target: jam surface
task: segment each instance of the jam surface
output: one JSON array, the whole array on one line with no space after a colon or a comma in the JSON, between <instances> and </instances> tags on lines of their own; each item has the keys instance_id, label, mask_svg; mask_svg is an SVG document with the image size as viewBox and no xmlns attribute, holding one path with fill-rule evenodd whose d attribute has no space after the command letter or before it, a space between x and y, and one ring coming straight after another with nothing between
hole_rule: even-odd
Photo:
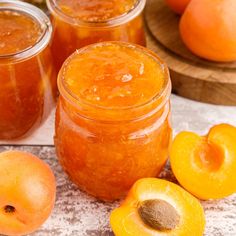
<instances>
[{"instance_id":1,"label":"jam surface","mask_svg":"<svg viewBox=\"0 0 236 236\"><path fill-rule=\"evenodd\" d=\"M0 13L0 55L4 55L17 53L33 46L38 41L42 34L42 29L36 20L26 14L21 13L16 11L6 10L1 10Z\"/></svg>"},{"instance_id":2,"label":"jam surface","mask_svg":"<svg viewBox=\"0 0 236 236\"><path fill-rule=\"evenodd\" d=\"M65 14L78 19L88 22L100 22L112 19L127 13L128 12L134 7L137 0L82 0L77 1L71 0L57 0L58 5Z\"/></svg>"},{"instance_id":3,"label":"jam surface","mask_svg":"<svg viewBox=\"0 0 236 236\"><path fill-rule=\"evenodd\" d=\"M138 106L146 103L156 96L160 94L165 84L164 69L155 58L150 55L143 53L142 49L132 46L127 44L103 43L103 46L98 46L88 47L79 52L74 54L66 63L62 71L64 84L68 91L78 99L94 105L96 105L108 108L114 108Z\"/></svg>"}]
</instances>

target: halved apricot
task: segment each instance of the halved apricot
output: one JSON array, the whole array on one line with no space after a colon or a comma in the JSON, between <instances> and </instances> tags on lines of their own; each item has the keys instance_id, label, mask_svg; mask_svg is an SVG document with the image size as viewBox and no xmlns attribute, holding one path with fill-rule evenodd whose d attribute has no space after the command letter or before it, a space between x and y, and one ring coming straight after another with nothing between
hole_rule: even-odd
<instances>
[{"instance_id":1,"label":"halved apricot","mask_svg":"<svg viewBox=\"0 0 236 236\"><path fill-rule=\"evenodd\" d=\"M222 124L212 127L207 135L203 137L191 132L182 132L177 135L172 145L170 156L171 167L178 181L184 188L197 197L201 199L216 199L228 196L236 192L236 127L226 124Z\"/></svg>"},{"instance_id":2,"label":"halved apricot","mask_svg":"<svg viewBox=\"0 0 236 236\"><path fill-rule=\"evenodd\" d=\"M205 224L204 212L201 205L198 200L176 184L161 179L153 178L145 178L137 181L131 189L127 197L119 208L115 209L111 214L110 220L111 226L116 236L155 236L159 235L184 236L190 235L199 236L203 235Z\"/></svg>"}]
</instances>

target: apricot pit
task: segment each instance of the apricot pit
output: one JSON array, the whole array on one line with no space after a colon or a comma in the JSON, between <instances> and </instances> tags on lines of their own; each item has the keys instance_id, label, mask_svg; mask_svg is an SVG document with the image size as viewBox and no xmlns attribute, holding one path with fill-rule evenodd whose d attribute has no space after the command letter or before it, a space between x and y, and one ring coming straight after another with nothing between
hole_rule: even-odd
<instances>
[{"instance_id":1,"label":"apricot pit","mask_svg":"<svg viewBox=\"0 0 236 236\"><path fill-rule=\"evenodd\" d=\"M139 207L138 208L138 212L143 222L152 228L160 231L173 230L179 223L180 217L174 207L165 201L164 200L156 199L149 199L151 200L146 200L140 203Z\"/></svg>"}]
</instances>

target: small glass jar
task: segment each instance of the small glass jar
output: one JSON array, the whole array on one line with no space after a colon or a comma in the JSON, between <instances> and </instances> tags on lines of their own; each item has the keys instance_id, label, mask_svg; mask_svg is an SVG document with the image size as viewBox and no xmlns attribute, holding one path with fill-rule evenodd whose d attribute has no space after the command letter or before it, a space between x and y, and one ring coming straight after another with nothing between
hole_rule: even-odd
<instances>
[{"instance_id":1,"label":"small glass jar","mask_svg":"<svg viewBox=\"0 0 236 236\"><path fill-rule=\"evenodd\" d=\"M157 176L166 162L168 155L168 150L172 137L172 132L170 118L170 101L171 84L167 66L152 52L143 47L122 42L104 42L85 47L72 54L63 65L58 77L58 84L60 95L56 113L55 134L55 145L59 160L64 169L75 183L83 190L100 199L110 201L123 197L135 181L140 178Z\"/></svg>"},{"instance_id":2,"label":"small glass jar","mask_svg":"<svg viewBox=\"0 0 236 236\"><path fill-rule=\"evenodd\" d=\"M61 0L47 0L47 5L52 15L52 23L54 27L54 31L52 49L55 60L57 70L59 71L60 67L67 57L72 54L75 50L90 44L103 41L124 41L139 44L145 46L145 35L143 25L142 13L145 5L146 0L132 0L133 4L132 8L122 14L115 17L102 19L108 12L109 9L104 8L102 13L98 16L85 19L85 17L81 19L80 15L73 14L71 9L70 3L90 6L83 11L91 11L91 15L99 11L96 6L102 8L101 5L109 4L109 1L115 4L122 4L125 0L121 1L107 0L102 0L80 1L83 2L73 0L67 1L63 0L64 6L60 5ZM90 10L92 5L95 5L94 10ZM64 2L68 2L68 6Z\"/></svg>"},{"instance_id":3,"label":"small glass jar","mask_svg":"<svg viewBox=\"0 0 236 236\"><path fill-rule=\"evenodd\" d=\"M6 140L26 137L28 135L46 119L55 104L57 91L56 80L56 75L52 59L51 51L49 47L52 32L52 28L48 18L41 10L29 4L23 2L10 0L5 0L0 2L0 91L0 140Z\"/></svg>"}]
</instances>

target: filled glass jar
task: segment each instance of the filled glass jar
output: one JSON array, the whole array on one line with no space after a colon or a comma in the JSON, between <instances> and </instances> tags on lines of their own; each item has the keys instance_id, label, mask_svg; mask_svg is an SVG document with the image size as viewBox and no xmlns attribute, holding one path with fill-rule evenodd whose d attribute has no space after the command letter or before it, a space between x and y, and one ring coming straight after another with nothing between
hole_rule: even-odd
<instances>
[{"instance_id":1,"label":"filled glass jar","mask_svg":"<svg viewBox=\"0 0 236 236\"><path fill-rule=\"evenodd\" d=\"M69 57L63 65L58 77L58 84L60 95L56 113L55 145L59 160L64 169L75 183L83 190L102 200L114 200L123 197L136 180L145 177L157 176L166 162L168 155L168 150L172 137L172 132L170 118L170 101L171 84L167 66L152 52L143 47L122 42L104 42L85 47L77 51Z\"/></svg>"},{"instance_id":2,"label":"filled glass jar","mask_svg":"<svg viewBox=\"0 0 236 236\"><path fill-rule=\"evenodd\" d=\"M56 75L52 59L51 51L49 47L52 32L52 28L48 18L41 10L29 4L23 2L11 0L5 0L0 2L0 140L6 140L26 137L28 135L45 120L55 103L57 90L56 79Z\"/></svg>"},{"instance_id":3,"label":"filled glass jar","mask_svg":"<svg viewBox=\"0 0 236 236\"><path fill-rule=\"evenodd\" d=\"M103 41L124 41L138 44L145 45L145 38L142 15L146 0L76 0L47 0L47 4L52 16L52 23L54 27L54 32L52 48L54 57L55 58L56 68L59 70L66 58L77 49L90 44Z\"/></svg>"}]
</instances>

